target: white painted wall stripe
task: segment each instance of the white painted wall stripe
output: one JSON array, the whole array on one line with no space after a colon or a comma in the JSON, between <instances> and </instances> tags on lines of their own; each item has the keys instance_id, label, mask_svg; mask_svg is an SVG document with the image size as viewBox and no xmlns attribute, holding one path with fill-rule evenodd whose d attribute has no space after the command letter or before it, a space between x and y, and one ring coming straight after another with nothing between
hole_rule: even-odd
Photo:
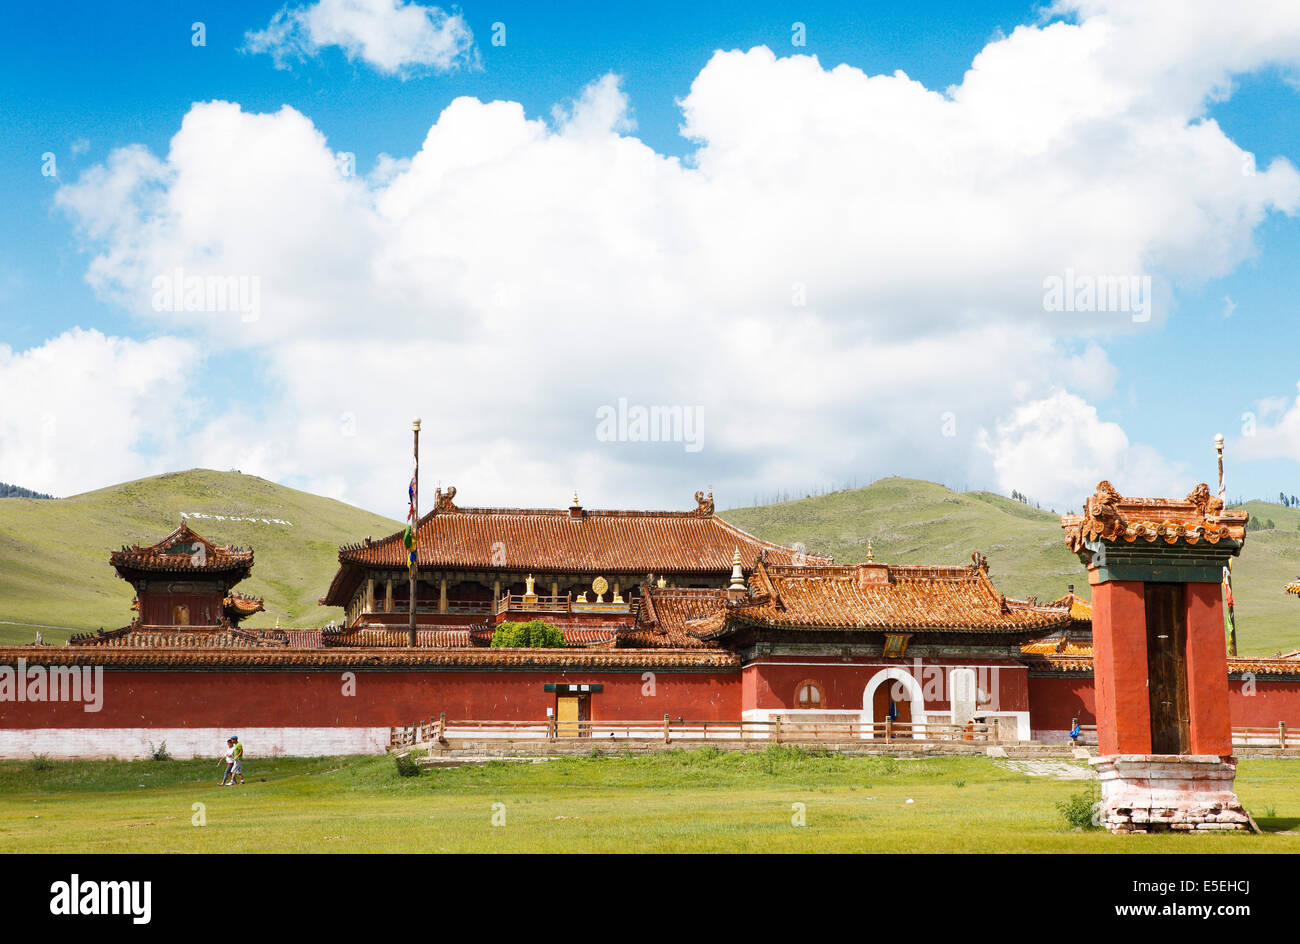
<instances>
[{"instance_id":1,"label":"white painted wall stripe","mask_svg":"<svg viewBox=\"0 0 1300 944\"><path fill-rule=\"evenodd\" d=\"M387 750L390 732L388 727L275 727L242 729L192 728L78 728L0 729L0 759L29 760L38 753L53 759L143 759L164 742L173 758L212 757L217 771L217 762L224 754L226 737L237 735L245 746L246 758L254 762L258 757L381 754Z\"/></svg>"}]
</instances>

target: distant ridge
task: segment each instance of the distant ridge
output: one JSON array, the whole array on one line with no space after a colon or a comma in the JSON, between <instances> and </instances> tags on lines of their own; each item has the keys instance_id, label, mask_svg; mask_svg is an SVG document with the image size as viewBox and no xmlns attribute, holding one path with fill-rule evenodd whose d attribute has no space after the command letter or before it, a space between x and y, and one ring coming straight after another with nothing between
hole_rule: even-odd
<instances>
[{"instance_id":1,"label":"distant ridge","mask_svg":"<svg viewBox=\"0 0 1300 944\"><path fill-rule=\"evenodd\" d=\"M155 542L176 528L184 515L194 530L214 542L254 548L253 573L237 589L265 599L266 611L248 620L253 627L319 626L340 616L340 610L317 606L337 567L337 548L341 544L398 530L399 523L345 504L232 471L192 470L142 479L62 499L0 501L0 642L31 643L39 627L45 642L63 643L70 630L83 631L124 626L131 620L132 588L117 576L108 561L110 552L126 544Z\"/></svg>"},{"instance_id":2,"label":"distant ridge","mask_svg":"<svg viewBox=\"0 0 1300 944\"><path fill-rule=\"evenodd\" d=\"M40 493L18 486L0 482L0 498L26 498L33 499L52 500L53 496L48 494Z\"/></svg>"}]
</instances>

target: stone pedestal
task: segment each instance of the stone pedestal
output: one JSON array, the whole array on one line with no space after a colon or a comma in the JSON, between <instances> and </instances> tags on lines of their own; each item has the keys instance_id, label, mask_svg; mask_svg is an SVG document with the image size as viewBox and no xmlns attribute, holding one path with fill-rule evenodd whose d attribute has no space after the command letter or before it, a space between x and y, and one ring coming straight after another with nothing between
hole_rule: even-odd
<instances>
[{"instance_id":1,"label":"stone pedestal","mask_svg":"<svg viewBox=\"0 0 1300 944\"><path fill-rule=\"evenodd\" d=\"M1171 831L1204 832L1227 830L1258 831L1253 821L1241 805L1234 791L1236 759L1209 755L1116 754L1094 758L1089 762L1099 776L1102 793L1100 822L1113 833L1146 833Z\"/></svg>"}]
</instances>

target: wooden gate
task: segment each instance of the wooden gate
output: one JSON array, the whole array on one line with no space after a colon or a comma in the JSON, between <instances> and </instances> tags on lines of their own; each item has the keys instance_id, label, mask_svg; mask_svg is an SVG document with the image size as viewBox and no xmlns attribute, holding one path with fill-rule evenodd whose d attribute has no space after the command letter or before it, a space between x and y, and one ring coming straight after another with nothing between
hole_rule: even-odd
<instances>
[{"instance_id":1,"label":"wooden gate","mask_svg":"<svg viewBox=\"0 0 1300 944\"><path fill-rule=\"evenodd\" d=\"M1185 589L1184 584L1146 583L1144 588L1147 635L1149 698L1152 750L1156 754L1187 754L1190 749L1190 723L1186 655Z\"/></svg>"},{"instance_id":2,"label":"wooden gate","mask_svg":"<svg viewBox=\"0 0 1300 944\"><path fill-rule=\"evenodd\" d=\"M556 716L556 736L561 737L590 737L590 725L585 723L590 721L590 696L583 694L578 695L557 695Z\"/></svg>"}]
</instances>

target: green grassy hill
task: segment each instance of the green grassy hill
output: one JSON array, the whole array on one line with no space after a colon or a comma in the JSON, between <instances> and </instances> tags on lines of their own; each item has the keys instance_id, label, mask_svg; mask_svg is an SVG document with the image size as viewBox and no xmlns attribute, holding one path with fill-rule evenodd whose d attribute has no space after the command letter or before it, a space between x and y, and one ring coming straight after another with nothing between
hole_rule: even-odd
<instances>
[{"instance_id":1,"label":"green grassy hill","mask_svg":"<svg viewBox=\"0 0 1300 944\"><path fill-rule=\"evenodd\" d=\"M785 544L803 543L810 553L828 553L844 564L865 560L868 540L872 541L876 561L903 564L964 564L975 550L987 555L994 583L1010 597L1036 596L1045 601L1063 595L1070 583L1084 596L1090 596L1085 568L1065 546L1058 516L988 492L957 493L935 483L902 478L885 478L865 487L797 501L719 512L722 518L763 538ZM1250 531L1243 554L1234 565L1239 652L1244 655L1267 655L1300 647L1300 600L1285 594L1281 588L1300 573L1300 510L1254 500L1244 506L1254 516L1275 521L1275 529Z\"/></svg>"},{"instance_id":2,"label":"green grassy hill","mask_svg":"<svg viewBox=\"0 0 1300 944\"><path fill-rule=\"evenodd\" d=\"M398 529L398 523L344 504L235 472L192 470L143 479L63 499L0 498L0 643L30 643L39 626L46 641L61 642L74 630L121 627L130 621L133 592L107 562L110 552L125 543L151 544L177 528L183 514L283 520L285 524L190 517L190 527L213 542L250 547L256 552L253 573L237 589L264 598L267 612L254 615L245 626L272 627L278 617L283 627L320 625L340 613L317 605L336 569L338 545L371 535L377 537Z\"/></svg>"}]
</instances>

